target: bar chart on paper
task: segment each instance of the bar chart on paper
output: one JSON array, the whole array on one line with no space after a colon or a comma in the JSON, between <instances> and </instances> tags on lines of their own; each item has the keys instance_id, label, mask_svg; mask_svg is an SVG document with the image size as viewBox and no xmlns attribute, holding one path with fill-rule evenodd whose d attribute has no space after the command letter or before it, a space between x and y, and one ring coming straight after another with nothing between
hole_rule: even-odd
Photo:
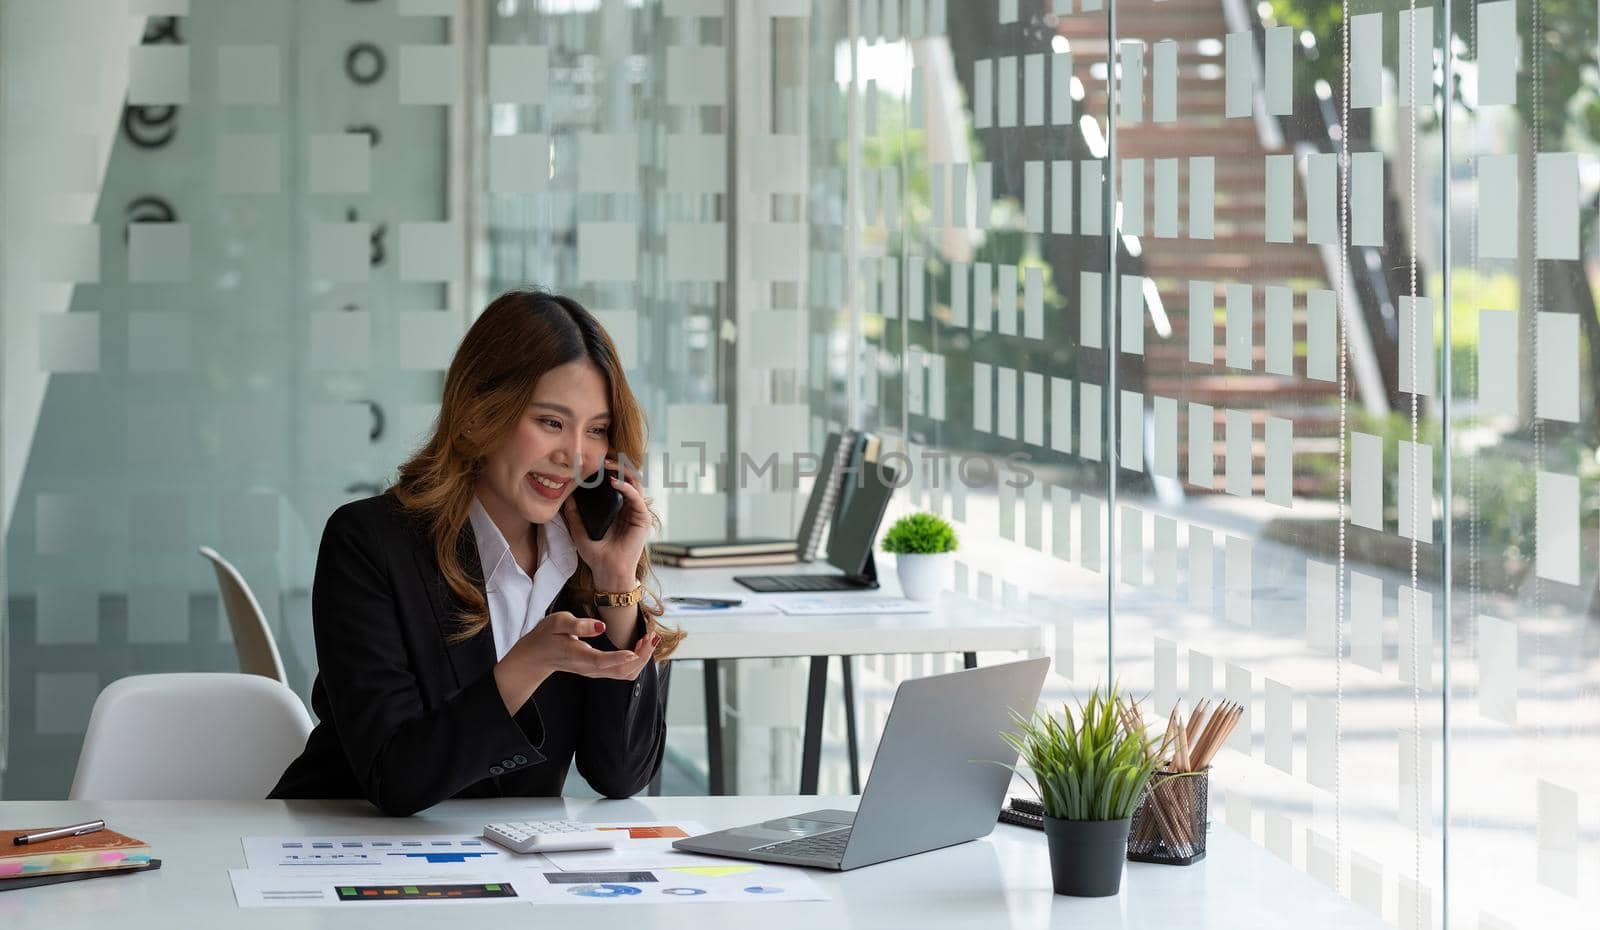
<instances>
[{"instance_id":1,"label":"bar chart on paper","mask_svg":"<svg viewBox=\"0 0 1600 930\"><path fill-rule=\"evenodd\" d=\"M334 891L340 903L355 903L379 901L410 901L434 899L452 899L513 898L518 895L512 885L506 883L423 884L411 885L336 885Z\"/></svg>"},{"instance_id":2,"label":"bar chart on paper","mask_svg":"<svg viewBox=\"0 0 1600 930\"><path fill-rule=\"evenodd\" d=\"M420 867L471 864L492 867L508 864L514 857L479 837L402 836L384 837L311 837L303 838L247 837L243 840L248 868L280 867L305 869L356 870L404 868L414 870Z\"/></svg>"}]
</instances>

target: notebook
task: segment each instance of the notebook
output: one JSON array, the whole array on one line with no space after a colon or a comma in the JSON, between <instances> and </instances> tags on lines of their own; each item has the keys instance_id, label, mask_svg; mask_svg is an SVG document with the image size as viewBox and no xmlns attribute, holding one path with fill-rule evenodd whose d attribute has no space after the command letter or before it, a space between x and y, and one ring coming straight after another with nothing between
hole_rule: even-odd
<instances>
[{"instance_id":1,"label":"notebook","mask_svg":"<svg viewBox=\"0 0 1600 930\"><path fill-rule=\"evenodd\" d=\"M651 551L678 557L708 557L734 555L793 553L796 547L795 539L754 538L741 540L735 539L713 540L665 541L651 544Z\"/></svg>"},{"instance_id":2,"label":"notebook","mask_svg":"<svg viewBox=\"0 0 1600 930\"><path fill-rule=\"evenodd\" d=\"M682 567L708 567L787 564L797 561L794 551L776 553L710 556L680 556L655 551L652 547L651 558L655 564Z\"/></svg>"},{"instance_id":3,"label":"notebook","mask_svg":"<svg viewBox=\"0 0 1600 930\"><path fill-rule=\"evenodd\" d=\"M19 835L47 830L48 826L0 831L0 880L22 877L141 867L151 860L151 849L145 842L108 830L17 846L12 840Z\"/></svg>"},{"instance_id":4,"label":"notebook","mask_svg":"<svg viewBox=\"0 0 1600 930\"><path fill-rule=\"evenodd\" d=\"M46 874L31 874L27 876L0 879L0 892L8 891L76 881L132 874L160 869L162 863L161 859L151 859L141 864L137 864L122 868L98 869L93 871Z\"/></svg>"}]
</instances>

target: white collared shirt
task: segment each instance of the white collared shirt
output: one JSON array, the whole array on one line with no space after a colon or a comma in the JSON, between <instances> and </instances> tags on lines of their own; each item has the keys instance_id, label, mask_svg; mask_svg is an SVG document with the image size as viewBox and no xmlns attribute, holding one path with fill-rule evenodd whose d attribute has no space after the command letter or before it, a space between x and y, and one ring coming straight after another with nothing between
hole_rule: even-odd
<instances>
[{"instance_id":1,"label":"white collared shirt","mask_svg":"<svg viewBox=\"0 0 1600 930\"><path fill-rule=\"evenodd\" d=\"M537 559L534 575L531 579L512 555L508 543L481 503L474 497L469 512L481 563L497 662L547 614L549 608L576 569L579 556L560 514L549 522L536 525Z\"/></svg>"}]
</instances>

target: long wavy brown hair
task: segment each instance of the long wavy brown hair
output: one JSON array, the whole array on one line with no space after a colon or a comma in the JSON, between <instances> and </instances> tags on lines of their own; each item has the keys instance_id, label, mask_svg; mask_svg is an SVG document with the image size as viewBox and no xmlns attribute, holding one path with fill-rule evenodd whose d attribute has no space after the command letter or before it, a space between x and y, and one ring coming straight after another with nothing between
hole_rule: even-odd
<instances>
[{"instance_id":1,"label":"long wavy brown hair","mask_svg":"<svg viewBox=\"0 0 1600 930\"><path fill-rule=\"evenodd\" d=\"M478 635L489 623L488 607L476 567L465 564L462 539L485 456L507 439L529 407L537 384L546 371L583 358L597 365L608 383L611 423L608 436L610 454L629 463L643 463L647 440L644 416L628 384L611 338L591 313L573 299L540 291L506 292L490 304L468 330L454 356L446 377L442 405L431 437L402 467L392 491L406 510L429 527L437 561L450 590L463 607L453 639L460 642ZM685 634L660 622L664 609L654 588L648 546L637 563L636 576L648 588L640 609L648 631L660 632L655 659L668 658ZM581 560L569 586L578 616L596 617L592 602L595 589L591 568ZM651 510L652 523L659 529L659 517Z\"/></svg>"}]
</instances>

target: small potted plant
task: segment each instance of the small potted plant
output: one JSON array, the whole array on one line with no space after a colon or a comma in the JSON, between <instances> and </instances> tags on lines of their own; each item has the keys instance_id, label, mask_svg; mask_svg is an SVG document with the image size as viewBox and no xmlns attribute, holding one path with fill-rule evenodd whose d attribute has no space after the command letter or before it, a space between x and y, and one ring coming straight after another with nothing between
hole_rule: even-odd
<instances>
[{"instance_id":1,"label":"small potted plant","mask_svg":"<svg viewBox=\"0 0 1600 930\"><path fill-rule=\"evenodd\" d=\"M882 551L896 555L896 567L903 594L913 600L927 602L936 600L949 571L950 554L957 549L958 541L952 526L934 513L918 512L903 516L890 527L882 541Z\"/></svg>"},{"instance_id":2,"label":"small potted plant","mask_svg":"<svg viewBox=\"0 0 1600 930\"><path fill-rule=\"evenodd\" d=\"M1067 705L1059 717L1035 711L1031 718L1012 712L1019 730L1001 734L1019 753L1020 763L1032 772L1031 785L1042 802L1054 891L1058 894L1086 897L1101 897L1119 894L1131 820L1162 754L1142 729L1131 728L1124 699L1115 686L1103 693L1097 686L1075 712Z\"/></svg>"}]
</instances>

